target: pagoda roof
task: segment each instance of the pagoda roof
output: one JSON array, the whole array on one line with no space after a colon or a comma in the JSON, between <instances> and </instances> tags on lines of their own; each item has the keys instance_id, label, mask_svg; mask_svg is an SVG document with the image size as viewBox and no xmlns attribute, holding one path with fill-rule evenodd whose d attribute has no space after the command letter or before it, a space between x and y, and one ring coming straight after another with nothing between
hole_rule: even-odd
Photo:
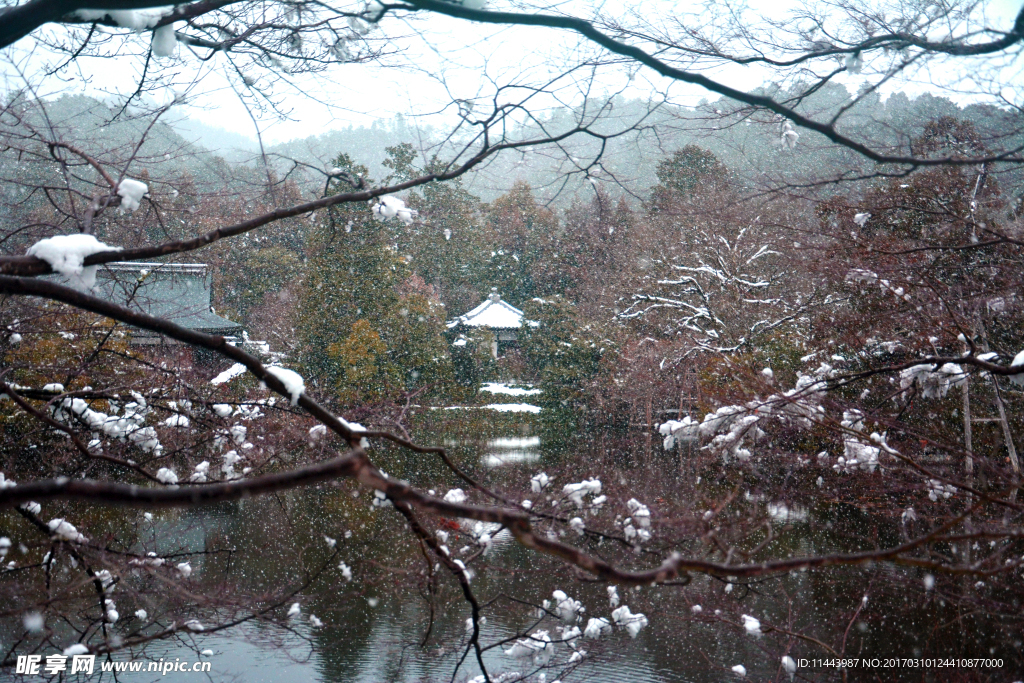
<instances>
[{"instance_id":1,"label":"pagoda roof","mask_svg":"<svg viewBox=\"0 0 1024 683\"><path fill-rule=\"evenodd\" d=\"M494 329L516 329L521 327L523 323L523 312L519 309L504 301L496 291L492 290L491 294L480 304L468 312L448 322L447 327L451 329L461 325L472 327Z\"/></svg>"}]
</instances>

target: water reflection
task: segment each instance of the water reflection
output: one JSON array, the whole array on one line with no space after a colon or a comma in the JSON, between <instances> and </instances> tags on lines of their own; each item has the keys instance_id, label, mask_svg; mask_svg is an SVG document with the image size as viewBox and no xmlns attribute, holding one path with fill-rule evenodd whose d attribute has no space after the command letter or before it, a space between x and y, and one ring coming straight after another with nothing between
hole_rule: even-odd
<instances>
[{"instance_id":1,"label":"water reflection","mask_svg":"<svg viewBox=\"0 0 1024 683\"><path fill-rule=\"evenodd\" d=\"M150 522L137 513L109 515L112 537L125 537L124 529L138 527L138 547L165 553L206 551L211 554L193 559L195 590L228 595L251 607L278 586L295 585L324 563L344 562L353 568L353 581L345 582L336 572L285 602L301 602L301 617L285 619L286 606L276 611L278 623L251 622L225 634L196 634L148 648L145 658L196 661L198 650L212 649L213 680L352 682L358 683L448 681L465 651L468 608L456 584L446 575L430 592L423 559L398 516L371 505L369 496L345 488L299 491L210 508L156 513ZM1011 626L977 615L963 615L924 588L920 570L880 564L795 573L745 585L696 576L687 587L619 588L622 602L651 621L635 640L620 632L605 641L580 641L587 653L581 666L561 680L600 683L710 683L735 679L730 667L743 664L751 680L787 680L779 667L782 646L796 656L826 657L827 652L775 633L755 640L740 625L740 614L754 615L762 625L799 633L836 647L843 638L861 657L917 656L949 645L951 656L1007 656L1021 637ZM528 423L507 422L501 435L492 420L483 439L481 426L467 422L461 432L444 427L453 458L492 486L528 490L529 477L541 463L560 485L609 470L652 483L636 493L657 512L660 499L694 500L695 518L733 487L722 470L705 471L698 486L696 473L655 453L631 451L610 439L598 438L568 454L550 450ZM497 526L442 520L453 556L467 561L478 549L469 537L492 536L491 553L472 562L474 591L485 606L484 659L493 673L517 670L538 675L502 653L512 637L531 627L557 631L552 618L540 623L530 609L503 596L512 596L538 604L560 589L584 603L585 619L610 615L605 584L580 581L557 562L522 548ZM899 528L859 508L812 499L786 500L763 493L749 493L736 502L773 523L772 557L838 552L899 543ZM373 454L394 474L423 487L446 481L438 465L380 450ZM114 594L123 615L143 606L160 625L184 617L157 590L147 593L148 603L135 605L125 589ZM7 645L19 637L18 625L0 619L0 640ZM455 680L464 681L479 673L470 655ZM573 651L561 644L552 664L565 666ZM195 681L195 674L167 674L161 681ZM530 495L536 505L550 506L551 492ZM337 539L337 558L323 540L325 534ZM816 671L808 677L831 680L836 672ZM124 619L124 629L155 629ZM154 680L153 675L120 676L120 680ZM606 545L591 550L619 560ZM74 634L62 632L56 642L68 643ZM309 615L316 615L324 627L313 627ZM865 594L870 608L857 612ZM892 672L889 681L914 672ZM546 671L549 682L560 671Z\"/></svg>"},{"instance_id":2,"label":"water reflection","mask_svg":"<svg viewBox=\"0 0 1024 683\"><path fill-rule=\"evenodd\" d=\"M481 463L484 467L493 468L511 464L531 464L539 462L541 455L540 447L541 441L539 436L532 436L528 437L503 437L489 440L486 445L487 453L481 458Z\"/></svg>"},{"instance_id":3,"label":"water reflection","mask_svg":"<svg viewBox=\"0 0 1024 683\"><path fill-rule=\"evenodd\" d=\"M770 518L774 521L784 524L808 521L809 511L804 507L796 504L778 503L769 503L766 509Z\"/></svg>"}]
</instances>

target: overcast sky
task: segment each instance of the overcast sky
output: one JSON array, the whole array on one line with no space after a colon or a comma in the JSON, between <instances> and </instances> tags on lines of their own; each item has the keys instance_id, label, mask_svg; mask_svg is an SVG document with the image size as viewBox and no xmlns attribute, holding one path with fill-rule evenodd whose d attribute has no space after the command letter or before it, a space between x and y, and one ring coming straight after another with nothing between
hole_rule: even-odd
<instances>
[{"instance_id":1,"label":"overcast sky","mask_svg":"<svg viewBox=\"0 0 1024 683\"><path fill-rule=\"evenodd\" d=\"M386 59L387 69L374 64L337 66L324 75L294 79L296 87L279 86L276 91L290 113L288 121L265 115L258 119L266 140L272 142L304 137L351 124L364 125L399 113L437 123L454 116L451 98L491 97L495 84L537 83L586 56L599 54L596 48L566 31L538 28L488 26L440 16L415 16L407 20L388 19L371 35L394 53ZM190 88L191 105L182 107L180 113L218 127L253 137L257 125L218 68L225 58L221 54L202 67L192 58L179 77L195 84ZM590 94L620 93L639 99L666 92L678 104L694 104L703 97L715 97L698 87L670 83L647 70L603 69ZM138 63L125 56L109 60L81 60L81 73L89 82L62 83L59 87L91 94L127 93L133 90ZM970 60L958 59L951 65L940 61L938 68L892 81L886 91L903 90L914 95L926 90L937 90L932 83L955 84L962 90L957 99L970 100L972 90L986 90L987 84L972 85L970 75L977 72ZM750 90L777 76L761 68L732 66L713 73L729 85ZM1008 29L1020 6L1020 0L991 0L984 5L989 26ZM1024 66L1018 61L1003 66L999 79L1011 101L1024 105L1019 84L1024 82ZM582 98L579 79L563 79L552 88L558 96L536 101L540 107L553 107ZM646 2L642 5L647 17L672 16L679 8L678 2ZM838 78L854 91L871 75L868 68L866 75ZM622 4L607 2L602 7L615 13ZM771 3L778 13L791 0ZM172 98L171 88L154 96ZM513 91L503 97L513 99L523 94ZM8 68L8 88L15 81ZM562 11L573 9L569 4L559 4ZM755 8L763 6L759 1L750 2ZM26 40L15 47L24 50Z\"/></svg>"}]
</instances>

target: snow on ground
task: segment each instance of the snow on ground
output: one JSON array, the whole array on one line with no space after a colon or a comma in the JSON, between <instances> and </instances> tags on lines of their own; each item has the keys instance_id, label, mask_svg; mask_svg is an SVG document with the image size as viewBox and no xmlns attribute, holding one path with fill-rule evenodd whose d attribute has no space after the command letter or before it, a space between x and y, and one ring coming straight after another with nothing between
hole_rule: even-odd
<instances>
[{"instance_id":1,"label":"snow on ground","mask_svg":"<svg viewBox=\"0 0 1024 683\"><path fill-rule=\"evenodd\" d=\"M212 379L210 383L214 385L218 385L223 384L240 375L246 372L246 367L240 363L236 363Z\"/></svg>"},{"instance_id":2,"label":"snow on ground","mask_svg":"<svg viewBox=\"0 0 1024 683\"><path fill-rule=\"evenodd\" d=\"M484 391L496 394L500 394L514 396L527 396L538 395L542 393L542 389L532 388L524 388L512 386L504 383L492 382L487 382L480 387L480 391Z\"/></svg>"},{"instance_id":3,"label":"snow on ground","mask_svg":"<svg viewBox=\"0 0 1024 683\"><path fill-rule=\"evenodd\" d=\"M515 403L513 404L489 404L481 407L501 412L528 413L538 413L541 411L541 407L523 403Z\"/></svg>"},{"instance_id":4,"label":"snow on ground","mask_svg":"<svg viewBox=\"0 0 1024 683\"><path fill-rule=\"evenodd\" d=\"M484 456L481 460L481 464L487 468L494 468L508 465L519 464L532 464L540 461L540 453L537 451L531 451L523 450L521 451L510 451L491 453Z\"/></svg>"},{"instance_id":5,"label":"snow on ground","mask_svg":"<svg viewBox=\"0 0 1024 683\"><path fill-rule=\"evenodd\" d=\"M541 407L523 403L509 403L507 404L490 404L482 406L449 406L444 408L444 410L459 410L486 409L495 410L501 412L526 413L537 413L541 412ZM437 409L434 406L430 409Z\"/></svg>"},{"instance_id":6,"label":"snow on ground","mask_svg":"<svg viewBox=\"0 0 1024 683\"><path fill-rule=\"evenodd\" d=\"M506 449L536 448L540 447L540 436L532 436L530 437L507 437L492 439L488 441L488 447Z\"/></svg>"}]
</instances>

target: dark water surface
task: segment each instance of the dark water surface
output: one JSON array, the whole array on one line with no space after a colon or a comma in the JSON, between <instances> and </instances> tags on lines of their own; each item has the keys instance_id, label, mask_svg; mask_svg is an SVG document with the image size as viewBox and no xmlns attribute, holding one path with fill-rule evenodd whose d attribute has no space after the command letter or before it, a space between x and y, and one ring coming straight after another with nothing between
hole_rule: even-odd
<instances>
[{"instance_id":1,"label":"dark water surface","mask_svg":"<svg viewBox=\"0 0 1024 683\"><path fill-rule=\"evenodd\" d=\"M110 513L111 528L135 527L141 547L162 552L211 552L192 560L194 582L241 605L274 606L275 621L252 621L225 633L200 633L148 646L144 659L196 661L199 651L209 649L212 674L120 674L117 680L232 680L274 683L286 681L377 682L465 681L480 673L473 656L464 658L469 607L449 575L443 576L433 597L424 588L422 555L397 513L371 506L372 497L347 483L338 487L266 497L210 509L160 512L148 521L138 511ZM844 642L846 657L1002 657L1002 668L975 671L976 680L1016 681L1022 635L1018 627L949 606L939 590L928 589L924 571L878 564L794 573L741 586L696 575L688 585L618 589L622 601L651 622L634 640L622 631L600 641L581 639L578 646L588 653L578 666L567 666L572 650L560 644L549 668L539 669L504 655L511 642L489 648L484 657L492 676L513 671L530 674L529 681L588 681L599 683L741 681L731 668L743 664L749 680L790 680L780 666L781 657L826 658ZM554 488L604 471L606 489L618 486L656 508L665 497L694 498L693 513L730 492L717 468L702 473L641 443L632 450L611 436L541 435L529 416L457 420L419 434L421 442L446 443L456 463L491 483L528 493L530 476L541 469L559 473ZM473 588L487 615L480 642L489 647L536 627L557 636L559 624L549 617L540 623L532 609L501 596L511 596L537 605L560 589L587 607L582 620L611 614L605 584L576 580L571 572L499 535L489 556L473 562ZM899 527L859 508L812 500L784 502L754 488L736 494L737 515L756 511L773 526L772 558L858 549L868 537L883 545L899 542ZM380 450L372 455L390 474L427 487L442 481L454 488L458 481L430 457ZM156 589L155 598L116 594L125 632L149 629L129 615L142 606L161 624L182 618ZM954 680L919 669L882 672L850 669L849 680ZM840 680L837 670L821 667L800 670L800 680ZM745 632L741 615L751 615L776 630L760 637ZM18 625L5 621L0 641L6 647L18 637ZM335 568L339 560L353 567L354 581L346 583ZM292 601L301 603L301 616L283 617ZM273 592L283 584L297 587L294 597ZM330 570L303 590L300 585L325 567ZM465 542L453 538L449 544L456 558ZM631 471L646 485L624 484ZM193 615L209 624L223 614ZM333 551L322 538L325 534L339 541ZM984 590L964 580L964 592ZM312 627L309 616L314 614L325 625ZM612 554L613 560L631 562L631 557ZM534 503L548 504L542 493Z\"/></svg>"}]
</instances>

